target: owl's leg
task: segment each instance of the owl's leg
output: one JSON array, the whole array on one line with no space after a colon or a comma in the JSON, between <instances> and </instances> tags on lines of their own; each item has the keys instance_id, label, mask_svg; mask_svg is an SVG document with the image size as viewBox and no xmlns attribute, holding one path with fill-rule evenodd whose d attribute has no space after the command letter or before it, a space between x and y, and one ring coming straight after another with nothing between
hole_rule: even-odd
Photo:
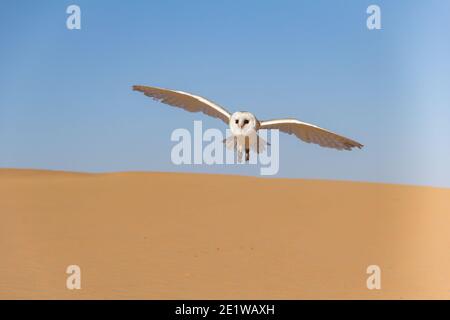
<instances>
[{"instance_id":1,"label":"owl's leg","mask_svg":"<svg viewBox=\"0 0 450 320\"><path fill-rule=\"evenodd\" d=\"M248 136L246 136L244 141L245 155L245 161L247 162L249 161L250 153L250 137Z\"/></svg>"},{"instance_id":2,"label":"owl's leg","mask_svg":"<svg viewBox=\"0 0 450 320\"><path fill-rule=\"evenodd\" d=\"M241 148L238 148L237 153L237 158L239 163L243 162L242 161L242 159L243 153Z\"/></svg>"},{"instance_id":3,"label":"owl's leg","mask_svg":"<svg viewBox=\"0 0 450 320\"><path fill-rule=\"evenodd\" d=\"M259 135L256 135L257 142L256 146L257 150L257 154L261 153L260 152L260 147L259 143L260 145L260 140L258 139L260 139Z\"/></svg>"}]
</instances>

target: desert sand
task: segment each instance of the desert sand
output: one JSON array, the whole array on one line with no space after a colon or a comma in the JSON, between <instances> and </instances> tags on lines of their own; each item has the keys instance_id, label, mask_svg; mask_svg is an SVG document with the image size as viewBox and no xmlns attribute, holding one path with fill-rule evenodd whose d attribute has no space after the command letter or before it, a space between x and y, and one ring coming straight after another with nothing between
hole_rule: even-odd
<instances>
[{"instance_id":1,"label":"desert sand","mask_svg":"<svg viewBox=\"0 0 450 320\"><path fill-rule=\"evenodd\" d=\"M138 172L132 173L89 174L43 171L2 169L0 173L0 299L317 299L383 299L450 298L450 189L366 183L191 174ZM81 267L81 290L66 289L66 267L74 264ZM381 269L381 290L368 290L366 286L366 267L377 264Z\"/></svg>"}]
</instances>

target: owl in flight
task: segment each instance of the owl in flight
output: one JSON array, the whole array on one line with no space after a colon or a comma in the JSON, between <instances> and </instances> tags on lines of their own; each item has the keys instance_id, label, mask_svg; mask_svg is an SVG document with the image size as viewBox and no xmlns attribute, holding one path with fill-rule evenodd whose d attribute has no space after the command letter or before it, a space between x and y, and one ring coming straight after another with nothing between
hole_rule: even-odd
<instances>
[{"instance_id":1,"label":"owl in flight","mask_svg":"<svg viewBox=\"0 0 450 320\"><path fill-rule=\"evenodd\" d=\"M276 129L289 134L293 134L298 138L308 143L314 143L324 147L334 148L340 150L350 150L355 147L361 149L363 145L353 140L316 126L294 119L279 119L260 121L250 112L239 111L231 114L225 109L217 104L211 101L199 96L184 92L154 87L135 85L132 90L141 92L157 101L192 112L200 112L219 119L229 125L232 135L223 141L228 148L236 148L238 153L238 159L240 162L245 151L245 160L249 161L250 153L250 149L258 153L263 151L268 143L258 136L257 132L261 129Z\"/></svg>"}]
</instances>

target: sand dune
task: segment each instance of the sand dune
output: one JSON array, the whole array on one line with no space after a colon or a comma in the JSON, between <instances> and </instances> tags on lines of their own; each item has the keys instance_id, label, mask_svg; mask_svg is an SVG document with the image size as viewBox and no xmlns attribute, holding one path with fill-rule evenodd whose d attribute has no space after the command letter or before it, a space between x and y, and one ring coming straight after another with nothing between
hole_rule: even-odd
<instances>
[{"instance_id":1,"label":"sand dune","mask_svg":"<svg viewBox=\"0 0 450 320\"><path fill-rule=\"evenodd\" d=\"M95 298L122 299L192 299L253 298L257 299L352 298L450 298L450 189L362 183L279 179L212 175L161 173L78 174L74 173L25 170L0 170L0 298L67 299ZM66 267L72 264L80 265L82 272L82 290L66 290ZM367 290L366 285L366 267L373 264L379 265L382 271L381 290Z\"/></svg>"}]
</instances>

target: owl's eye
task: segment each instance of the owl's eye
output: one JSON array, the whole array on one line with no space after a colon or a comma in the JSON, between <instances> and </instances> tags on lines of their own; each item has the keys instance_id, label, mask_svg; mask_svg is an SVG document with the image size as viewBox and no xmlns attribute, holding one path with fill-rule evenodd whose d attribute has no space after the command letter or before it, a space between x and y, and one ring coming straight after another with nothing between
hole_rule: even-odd
<instances>
[{"instance_id":1,"label":"owl's eye","mask_svg":"<svg viewBox=\"0 0 450 320\"><path fill-rule=\"evenodd\" d=\"M248 124L249 122L248 118L247 120L246 118L244 121L244 124Z\"/></svg>"},{"instance_id":2,"label":"owl's eye","mask_svg":"<svg viewBox=\"0 0 450 320\"><path fill-rule=\"evenodd\" d=\"M235 123L238 124L239 120L237 119L236 118Z\"/></svg>"}]
</instances>

